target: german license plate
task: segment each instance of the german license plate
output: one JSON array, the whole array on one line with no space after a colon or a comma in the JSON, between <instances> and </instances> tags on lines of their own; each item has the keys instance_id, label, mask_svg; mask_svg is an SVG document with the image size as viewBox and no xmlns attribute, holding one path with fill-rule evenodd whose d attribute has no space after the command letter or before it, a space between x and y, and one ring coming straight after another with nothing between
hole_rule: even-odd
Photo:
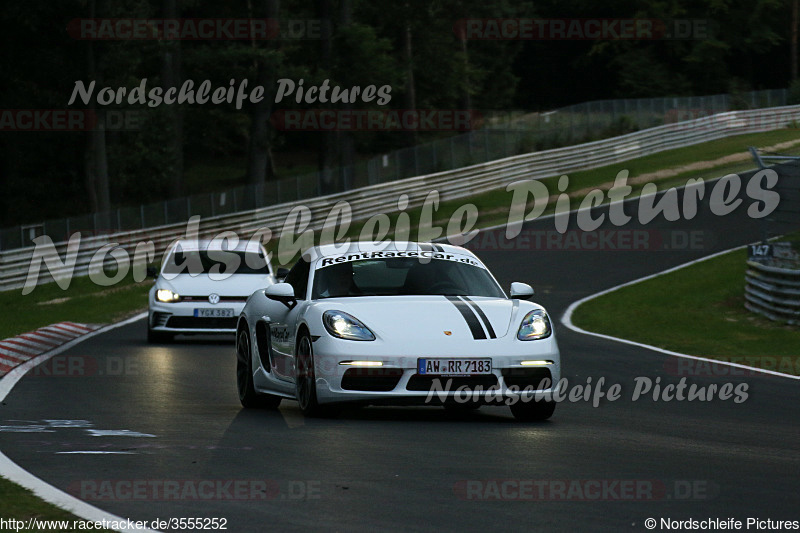
<instances>
[{"instance_id":1,"label":"german license plate","mask_svg":"<svg viewBox=\"0 0 800 533\"><path fill-rule=\"evenodd\" d=\"M195 308L194 311L194 317L215 318L227 318L234 317L234 308Z\"/></svg>"},{"instance_id":2,"label":"german license plate","mask_svg":"<svg viewBox=\"0 0 800 533\"><path fill-rule=\"evenodd\" d=\"M452 376L461 375L459 376L486 374L492 373L492 363L491 359L466 358L418 358L418 374L433 375Z\"/></svg>"}]
</instances>

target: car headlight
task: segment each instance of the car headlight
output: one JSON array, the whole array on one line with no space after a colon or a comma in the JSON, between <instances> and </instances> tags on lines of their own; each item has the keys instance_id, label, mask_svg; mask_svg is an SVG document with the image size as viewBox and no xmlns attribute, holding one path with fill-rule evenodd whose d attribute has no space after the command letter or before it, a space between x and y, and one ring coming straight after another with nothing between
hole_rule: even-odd
<instances>
[{"instance_id":1,"label":"car headlight","mask_svg":"<svg viewBox=\"0 0 800 533\"><path fill-rule=\"evenodd\" d=\"M517 334L517 338L524 341L540 339L548 337L551 333L551 329L550 322L545 311L541 310L535 310L526 314L520 326Z\"/></svg>"},{"instance_id":2,"label":"car headlight","mask_svg":"<svg viewBox=\"0 0 800 533\"><path fill-rule=\"evenodd\" d=\"M349 340L370 341L375 340L375 335L364 325L356 318L346 313L339 311L326 311L323 315L323 323L327 331L332 335L336 337Z\"/></svg>"},{"instance_id":3,"label":"car headlight","mask_svg":"<svg viewBox=\"0 0 800 533\"><path fill-rule=\"evenodd\" d=\"M168 289L158 289L156 292L156 300L161 302L170 303L176 302L180 300L180 295Z\"/></svg>"}]
</instances>

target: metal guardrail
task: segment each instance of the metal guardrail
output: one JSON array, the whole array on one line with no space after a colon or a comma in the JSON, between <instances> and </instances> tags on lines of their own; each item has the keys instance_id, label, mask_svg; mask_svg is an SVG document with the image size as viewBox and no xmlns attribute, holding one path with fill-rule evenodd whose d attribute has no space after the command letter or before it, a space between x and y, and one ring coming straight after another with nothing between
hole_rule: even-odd
<instances>
[{"instance_id":1,"label":"metal guardrail","mask_svg":"<svg viewBox=\"0 0 800 533\"><path fill-rule=\"evenodd\" d=\"M67 236L75 232L113 233L143 229L185 221L193 214L210 217L270 206L412 177L446 171L561 146L571 146L628 132L687 121L739 109L771 108L786 105L789 90L779 89L728 95L601 100L581 103L545 112L517 113L479 112L471 131L382 154L350 165L286 177L259 184L248 184L225 190L168 199L138 206L120 206L109 211L44 220L0 229L0 250L11 250L27 246L30 240L42 234Z\"/></svg>"},{"instance_id":2,"label":"metal guardrail","mask_svg":"<svg viewBox=\"0 0 800 533\"><path fill-rule=\"evenodd\" d=\"M800 324L800 270L782 268L764 265L755 261L748 261L747 265L745 293L745 307L752 312L762 315L772 320L794 325Z\"/></svg>"},{"instance_id":3,"label":"metal guardrail","mask_svg":"<svg viewBox=\"0 0 800 533\"><path fill-rule=\"evenodd\" d=\"M227 230L236 232L242 239L248 239L260 228L268 227L275 235L279 234L290 211L297 206L307 206L312 216L307 228L316 231L321 229L330 210L336 202L347 201L352 208L352 221L365 220L377 214L387 214L398 210L398 201L402 195L408 195L408 210L421 206L430 191L438 191L440 201L460 199L497 189L519 180L544 178L608 165L651 154L735 135L775 130L800 121L800 105L766 109L726 112L689 121L661 126L613 138L572 146L515 156L453 170L368 186L336 194L203 219L200 226L200 236L213 235ZM136 243L152 241L158 257L172 240L185 234L186 222L91 237L82 240L73 275L88 275L90 260L98 249L115 242L132 256ZM34 248L30 247L0 253L0 291L21 288L27 276ZM56 244L56 250L62 258L66 255L67 245L65 241ZM42 266L40 283L52 280L50 273ZM63 274L66 269L55 269L53 275Z\"/></svg>"}]
</instances>

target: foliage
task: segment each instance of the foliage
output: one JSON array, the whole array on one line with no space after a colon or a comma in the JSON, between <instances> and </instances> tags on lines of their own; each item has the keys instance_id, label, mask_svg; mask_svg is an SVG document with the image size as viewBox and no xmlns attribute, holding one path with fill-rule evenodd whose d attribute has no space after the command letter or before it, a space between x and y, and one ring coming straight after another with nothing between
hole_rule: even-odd
<instances>
[{"instance_id":1,"label":"foliage","mask_svg":"<svg viewBox=\"0 0 800 533\"><path fill-rule=\"evenodd\" d=\"M232 79L257 83L260 65L269 71L270 79L304 79L306 87L328 80L343 87L390 84L392 99L386 108L403 109L412 101L416 109L476 109L488 114L515 109L544 110L578 102L608 98L730 93L735 107L750 107L740 96L743 90L786 87L789 81L789 0L666 0L648 3L614 0L600 4L589 0L502 1L490 3L473 0L410 0L388 3L361 0L328 0L318 3L285 0L280 3L279 20L329 20L332 31L329 39L221 40L185 40L178 43L155 40L77 40L66 31L67 21L93 16L112 18L162 18L166 0L65 0L30 4L12 2L0 14L4 50L0 65L4 75L0 90L4 109L64 109L78 79L89 82L88 50L92 51L98 87L134 87L145 77L150 88L162 84L164 59L169 50L180 49L179 79L225 86ZM105 140L111 205L134 205L163 198L176 190L169 185L182 164L185 176L208 176L206 165L216 159L241 162L241 171L226 174L245 183L255 109L247 102L239 111L232 105L181 105L183 137L176 137L176 115L165 107L119 106L143 113L139 129L107 132ZM91 209L87 170L87 134L83 132L0 132L0 227L84 213ZM688 39L549 40L460 39L456 22L467 19L585 18L701 21L705 25ZM321 164L320 155L331 141L340 155L345 140L355 148L355 160L442 137L442 132L420 132L411 137L391 132L363 132L327 137L319 132L279 132L270 127L264 141L275 162L303 160L306 168ZM178 1L180 18L259 18L273 0ZM532 136L523 142L535 150L564 144L563 134L546 137ZM323 104L285 101L269 110L327 107ZM623 119L609 126L609 132L631 132L632 126ZM210 189L194 179L186 179L187 194ZM268 83L266 98L273 102L276 83ZM800 103L800 89L795 82L791 98ZM355 108L374 108L377 104L357 102ZM277 168L277 176L286 176L289 168ZM327 46L330 60L322 59ZM80 102L71 108L87 107Z\"/></svg>"},{"instance_id":2,"label":"foliage","mask_svg":"<svg viewBox=\"0 0 800 533\"><path fill-rule=\"evenodd\" d=\"M799 79L792 82L789 88L789 94L787 100L787 104L791 105L795 105L800 104L800 79Z\"/></svg>"}]
</instances>

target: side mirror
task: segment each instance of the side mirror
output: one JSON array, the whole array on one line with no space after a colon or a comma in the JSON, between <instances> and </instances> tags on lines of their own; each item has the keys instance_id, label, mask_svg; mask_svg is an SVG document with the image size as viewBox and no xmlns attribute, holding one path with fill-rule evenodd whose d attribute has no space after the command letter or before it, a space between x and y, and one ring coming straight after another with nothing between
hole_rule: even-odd
<instances>
[{"instance_id":1,"label":"side mirror","mask_svg":"<svg viewBox=\"0 0 800 533\"><path fill-rule=\"evenodd\" d=\"M153 278L157 278L158 274L157 269L153 266L147 266L146 269L146 273L147 277Z\"/></svg>"},{"instance_id":2,"label":"side mirror","mask_svg":"<svg viewBox=\"0 0 800 533\"><path fill-rule=\"evenodd\" d=\"M294 288L290 284L283 282L271 285L265 289L265 296L270 299L281 302L286 304L295 300Z\"/></svg>"},{"instance_id":3,"label":"side mirror","mask_svg":"<svg viewBox=\"0 0 800 533\"><path fill-rule=\"evenodd\" d=\"M512 299L517 299L526 300L531 298L534 294L534 289L529 285L524 283L516 282L512 282L510 289L510 294Z\"/></svg>"},{"instance_id":4,"label":"side mirror","mask_svg":"<svg viewBox=\"0 0 800 533\"><path fill-rule=\"evenodd\" d=\"M288 275L290 271L288 268L283 267L279 267L276 274L276 279L281 281L285 279Z\"/></svg>"}]
</instances>

